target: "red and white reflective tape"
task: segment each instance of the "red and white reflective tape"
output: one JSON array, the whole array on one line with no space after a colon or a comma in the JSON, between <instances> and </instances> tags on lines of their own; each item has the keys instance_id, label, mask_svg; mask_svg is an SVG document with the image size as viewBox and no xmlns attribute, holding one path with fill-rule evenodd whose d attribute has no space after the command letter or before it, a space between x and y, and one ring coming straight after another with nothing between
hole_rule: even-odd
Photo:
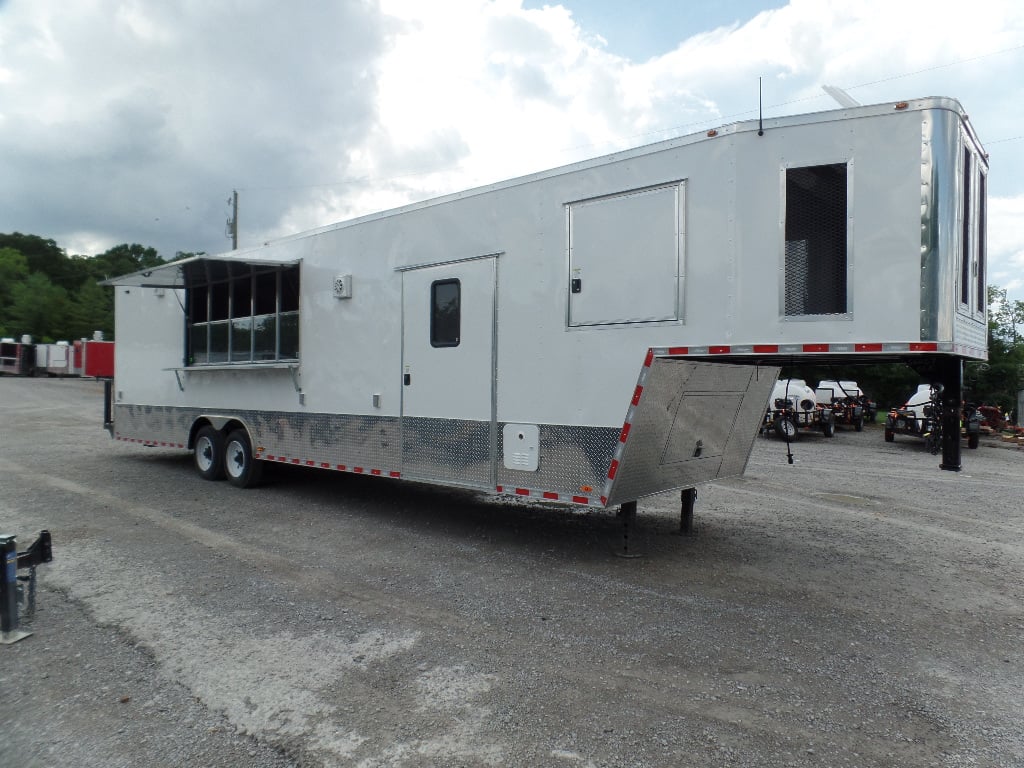
<instances>
[{"instance_id":1,"label":"red and white reflective tape","mask_svg":"<svg viewBox=\"0 0 1024 768\"><path fill-rule=\"evenodd\" d=\"M648 351L648 360L653 357L698 357L733 355L740 356L763 355L777 355L784 356L810 354L894 354L939 352L985 359L985 351L967 345L948 342L912 341L908 342L847 342L779 343L676 346L654 348Z\"/></svg>"},{"instance_id":2,"label":"red and white reflective tape","mask_svg":"<svg viewBox=\"0 0 1024 768\"><path fill-rule=\"evenodd\" d=\"M162 447L184 449L185 445L172 442L161 441L139 438L131 438L123 436L119 434L115 434L115 439L119 441L143 445L147 447Z\"/></svg>"},{"instance_id":3,"label":"red and white reflective tape","mask_svg":"<svg viewBox=\"0 0 1024 768\"><path fill-rule=\"evenodd\" d=\"M949 342L914 341L910 342L861 342L839 343L828 342L788 344L734 344L658 347L648 349L626 415L607 475L603 491L602 502L611 496L611 489L616 477L632 427L634 417L641 400L653 360L658 357L756 356L765 355L789 356L796 355L845 354L882 354L925 353L934 352L952 354L979 359L988 359L985 351L966 345L955 344Z\"/></svg>"},{"instance_id":4,"label":"red and white reflective tape","mask_svg":"<svg viewBox=\"0 0 1024 768\"><path fill-rule=\"evenodd\" d=\"M360 466L333 463L285 456L281 455L257 452L257 458L270 462L284 463L358 474L368 474L372 476L378 476L394 478L400 478L402 474L398 471L392 471L376 468L367 468Z\"/></svg>"},{"instance_id":5,"label":"red and white reflective tape","mask_svg":"<svg viewBox=\"0 0 1024 768\"><path fill-rule=\"evenodd\" d=\"M661 352L657 349L651 347L647 352L630 402L613 456L608 469L602 496L602 504L610 497L612 484L613 484L628 440L636 410L641 401L653 361L658 356L666 356L668 352Z\"/></svg>"},{"instance_id":6,"label":"red and white reflective tape","mask_svg":"<svg viewBox=\"0 0 1024 768\"><path fill-rule=\"evenodd\" d=\"M532 498L589 506L604 506L607 501L606 497L597 498L579 494L566 493L518 487L508 487L498 484L495 488L496 493L528 498Z\"/></svg>"}]
</instances>

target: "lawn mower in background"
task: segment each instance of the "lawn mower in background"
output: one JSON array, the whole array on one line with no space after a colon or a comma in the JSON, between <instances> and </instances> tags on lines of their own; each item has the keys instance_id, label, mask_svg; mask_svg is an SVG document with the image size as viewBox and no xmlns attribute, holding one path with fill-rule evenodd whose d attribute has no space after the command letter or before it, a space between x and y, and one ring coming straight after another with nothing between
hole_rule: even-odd
<instances>
[{"instance_id":1,"label":"lawn mower in background","mask_svg":"<svg viewBox=\"0 0 1024 768\"><path fill-rule=\"evenodd\" d=\"M872 413L870 420L874 420L874 403L865 394L855 381L847 380L821 380L815 390L816 400L825 407L832 407L835 424L853 426L856 432L862 431L865 422L869 420L868 414L869 408Z\"/></svg>"},{"instance_id":2,"label":"lawn mower in background","mask_svg":"<svg viewBox=\"0 0 1024 768\"><path fill-rule=\"evenodd\" d=\"M896 434L908 435L922 439L931 453L936 454L941 450L942 427L941 422L941 404L942 386L937 384L921 384L913 395L908 399L903 407L891 410L886 419L884 435L885 442L894 442ZM971 403L965 403L962 408L961 417L961 432L967 439L969 449L976 449L979 445L982 417L977 408Z\"/></svg>"},{"instance_id":3,"label":"lawn mower in background","mask_svg":"<svg viewBox=\"0 0 1024 768\"><path fill-rule=\"evenodd\" d=\"M800 432L812 432L819 431L827 437L835 436L835 416L832 408L820 405L813 390L801 379L784 379L776 382L769 400L769 405L762 428L762 434L772 430L780 437L787 440L796 439Z\"/></svg>"}]
</instances>

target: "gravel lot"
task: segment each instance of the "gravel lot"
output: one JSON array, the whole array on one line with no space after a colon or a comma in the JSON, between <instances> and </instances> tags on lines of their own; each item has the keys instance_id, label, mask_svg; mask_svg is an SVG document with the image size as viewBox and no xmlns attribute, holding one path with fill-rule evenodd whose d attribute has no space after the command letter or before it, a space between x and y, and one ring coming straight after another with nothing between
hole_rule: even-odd
<instances>
[{"instance_id":1,"label":"gravel lot","mask_svg":"<svg viewBox=\"0 0 1024 768\"><path fill-rule=\"evenodd\" d=\"M374 478L274 467L265 487L247 492L197 478L187 453L114 443L100 427L102 386L91 381L0 378L0 532L17 534L22 549L45 527L53 532L55 562L40 568L39 606L26 640L0 647L0 766L361 766L1024 766L1024 452L988 441L964 455L964 472L948 473L911 437L886 444L878 427L799 439L790 466L782 441L759 438L745 477L703 486L696 508L697 538L678 537L678 495L642 499L633 547L643 558L618 558L622 527L615 515L530 506Z\"/></svg>"}]
</instances>

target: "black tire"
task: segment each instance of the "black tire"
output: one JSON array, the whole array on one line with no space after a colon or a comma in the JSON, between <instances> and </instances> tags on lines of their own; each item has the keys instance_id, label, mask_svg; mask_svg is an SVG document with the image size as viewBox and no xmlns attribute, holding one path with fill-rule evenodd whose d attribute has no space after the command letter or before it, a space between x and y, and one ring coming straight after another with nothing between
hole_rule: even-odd
<instances>
[{"instance_id":1,"label":"black tire","mask_svg":"<svg viewBox=\"0 0 1024 768\"><path fill-rule=\"evenodd\" d=\"M822 432L824 436L829 438L834 437L836 428L834 420L827 420L822 423Z\"/></svg>"},{"instance_id":2,"label":"black tire","mask_svg":"<svg viewBox=\"0 0 1024 768\"><path fill-rule=\"evenodd\" d=\"M859 432L863 431L864 425L864 419L863 415L855 419L854 425L855 431Z\"/></svg>"},{"instance_id":3,"label":"black tire","mask_svg":"<svg viewBox=\"0 0 1024 768\"><path fill-rule=\"evenodd\" d=\"M979 445L979 434L969 434L968 437L968 449L977 449Z\"/></svg>"},{"instance_id":4,"label":"black tire","mask_svg":"<svg viewBox=\"0 0 1024 768\"><path fill-rule=\"evenodd\" d=\"M213 481L224 480L224 437L222 433L208 425L201 428L197 434L194 445L194 462L196 470L203 479Z\"/></svg>"},{"instance_id":5,"label":"black tire","mask_svg":"<svg viewBox=\"0 0 1024 768\"><path fill-rule=\"evenodd\" d=\"M250 439L245 429L236 429L229 434L226 441L224 451L224 471L229 482L233 485L240 488L250 488L258 485L262 477L263 462L254 458Z\"/></svg>"},{"instance_id":6,"label":"black tire","mask_svg":"<svg viewBox=\"0 0 1024 768\"><path fill-rule=\"evenodd\" d=\"M775 420L774 425L774 429L776 433L780 438L792 441L796 439L798 435L798 431L794 422L790 418L780 417Z\"/></svg>"},{"instance_id":7,"label":"black tire","mask_svg":"<svg viewBox=\"0 0 1024 768\"><path fill-rule=\"evenodd\" d=\"M894 432L890 429L886 428L884 432L884 438L886 442L894 442L895 436Z\"/></svg>"}]
</instances>

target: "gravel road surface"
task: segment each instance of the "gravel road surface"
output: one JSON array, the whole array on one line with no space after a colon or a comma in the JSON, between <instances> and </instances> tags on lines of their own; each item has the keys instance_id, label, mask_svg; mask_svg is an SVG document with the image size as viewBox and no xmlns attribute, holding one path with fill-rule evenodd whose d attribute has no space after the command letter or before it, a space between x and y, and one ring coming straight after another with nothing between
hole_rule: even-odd
<instances>
[{"instance_id":1,"label":"gravel road surface","mask_svg":"<svg viewBox=\"0 0 1024 768\"><path fill-rule=\"evenodd\" d=\"M905 436L885 444L879 427L798 439L788 464L784 442L759 438L745 477L700 487L694 538L680 537L677 493L641 500L631 559L617 557L622 526L615 514L534 506L388 480L274 466L264 487L248 491L199 479L186 452L117 444L100 428L102 387L96 381L0 378L0 533L16 534L23 549L45 528L53 532L55 562L39 567L38 610L23 626L32 636L0 648L0 765L10 768L116 766L350 766L364 768L439 766L758 766L1024 766L1024 452L989 441L964 454L964 472L943 472L921 443Z\"/></svg>"}]
</instances>

